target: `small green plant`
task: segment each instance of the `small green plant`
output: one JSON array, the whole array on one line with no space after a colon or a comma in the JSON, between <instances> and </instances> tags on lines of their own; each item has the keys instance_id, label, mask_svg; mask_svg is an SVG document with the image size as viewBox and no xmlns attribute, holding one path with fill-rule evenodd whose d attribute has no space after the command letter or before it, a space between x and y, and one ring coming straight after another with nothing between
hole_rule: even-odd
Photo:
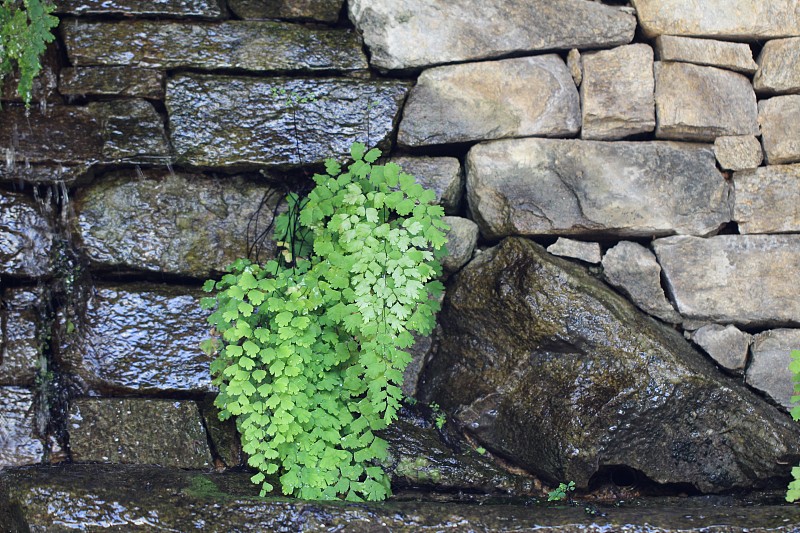
<instances>
[{"instance_id":1,"label":"small green plant","mask_svg":"<svg viewBox=\"0 0 800 533\"><path fill-rule=\"evenodd\" d=\"M571 498L571 494L575 489L575 482L571 480L568 484L560 483L558 487L552 491L548 492L548 501L562 501L568 498L572 499Z\"/></svg>"},{"instance_id":2,"label":"small green plant","mask_svg":"<svg viewBox=\"0 0 800 533\"><path fill-rule=\"evenodd\" d=\"M479 454L481 455L485 455L487 453L485 448L483 447L477 447L475 451Z\"/></svg>"},{"instance_id":3,"label":"small green plant","mask_svg":"<svg viewBox=\"0 0 800 533\"><path fill-rule=\"evenodd\" d=\"M45 52L46 44L55 40L51 30L58 25L59 19L51 15L55 8L53 4L45 0L0 0L0 86L7 75L11 74L16 66L19 70L18 95L25 101L26 107L30 105L33 81L41 70L40 57Z\"/></svg>"},{"instance_id":4,"label":"small green plant","mask_svg":"<svg viewBox=\"0 0 800 533\"><path fill-rule=\"evenodd\" d=\"M210 368L219 392L215 402L223 420L234 416L250 466L259 469L251 481L262 486L262 496L274 489L267 476L278 476L283 493L306 499L382 500L391 493L389 479L379 464L388 458L387 443L374 434L395 420L403 397L401 389L404 368L412 358L407 350L414 344L413 332L428 334L433 329L439 304L435 298L444 287L435 279L442 273L438 260L445 252L443 209L434 203L435 193L422 187L396 164L375 165L382 152L355 142L351 147L353 162L345 172L335 160L326 161L326 175L314 175L316 186L304 199L293 193L287 197L288 211L276 219L275 238L283 250L277 259L261 265L238 259L220 281L208 280L203 289L217 292L216 297L202 299L203 308L215 310L208 319L222 337L206 340L203 348L217 355Z\"/></svg>"},{"instance_id":5,"label":"small green plant","mask_svg":"<svg viewBox=\"0 0 800 533\"><path fill-rule=\"evenodd\" d=\"M791 398L792 403L800 402L800 350L793 350L791 353L792 360L788 368L792 372L794 385L793 389L795 394ZM793 479L790 483L787 490L786 499L789 502L800 500L800 466L792 467L792 472ZM795 405L790 411L792 418L796 421L800 420L800 405Z\"/></svg>"},{"instance_id":6,"label":"small green plant","mask_svg":"<svg viewBox=\"0 0 800 533\"><path fill-rule=\"evenodd\" d=\"M446 423L446 415L439 405L436 403L430 403L429 406L431 408L434 418L434 423L437 428L441 430Z\"/></svg>"}]
</instances>

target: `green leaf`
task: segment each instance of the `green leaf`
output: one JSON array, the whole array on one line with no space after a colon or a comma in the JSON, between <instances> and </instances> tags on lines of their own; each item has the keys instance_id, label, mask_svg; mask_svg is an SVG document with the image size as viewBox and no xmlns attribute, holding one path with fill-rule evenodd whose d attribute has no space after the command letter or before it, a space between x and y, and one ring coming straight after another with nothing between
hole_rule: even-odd
<instances>
[{"instance_id":1,"label":"green leaf","mask_svg":"<svg viewBox=\"0 0 800 533\"><path fill-rule=\"evenodd\" d=\"M356 142L351 145L350 150L351 157L357 162L363 159L366 148L364 144Z\"/></svg>"},{"instance_id":2,"label":"green leaf","mask_svg":"<svg viewBox=\"0 0 800 533\"><path fill-rule=\"evenodd\" d=\"M368 151L363 159L369 163L373 163L379 159L382 153L378 148L373 148Z\"/></svg>"}]
</instances>

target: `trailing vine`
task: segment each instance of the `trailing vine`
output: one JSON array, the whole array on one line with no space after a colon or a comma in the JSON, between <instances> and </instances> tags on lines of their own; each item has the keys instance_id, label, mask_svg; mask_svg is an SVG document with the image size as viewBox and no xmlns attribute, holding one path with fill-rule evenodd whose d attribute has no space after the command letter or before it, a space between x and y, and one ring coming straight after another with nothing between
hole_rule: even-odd
<instances>
[{"instance_id":1,"label":"trailing vine","mask_svg":"<svg viewBox=\"0 0 800 533\"><path fill-rule=\"evenodd\" d=\"M220 281L208 280L203 288L217 296L202 299L203 308L215 310L208 319L222 337L206 341L205 348L217 354L210 368L220 391L215 401L223 420L235 416L249 464L258 469L251 481L262 486L262 496L272 490L276 476L284 493L307 499L384 500L390 493L390 481L380 464L388 458L387 443L375 434L396 419L401 404L403 371L411 359L412 333L430 334L439 305L435 298L441 291L439 259L445 252L443 209L435 204L435 192L424 188L395 164L375 165L381 151L355 142L351 147L352 164L345 170L334 160L325 161L326 174L314 175L315 188L304 198L292 193L287 199L289 209L276 220L275 235L283 254L261 265L239 258Z\"/></svg>"},{"instance_id":2,"label":"trailing vine","mask_svg":"<svg viewBox=\"0 0 800 533\"><path fill-rule=\"evenodd\" d=\"M18 94L23 100L27 108L30 104L33 85L33 80L41 70L40 58L45 51L46 44L55 40L51 30L58 25L59 19L51 15L55 8L53 4L45 0L3 0L0 4L0 84L4 81L5 77L13 72L16 65L19 71Z\"/></svg>"}]
</instances>

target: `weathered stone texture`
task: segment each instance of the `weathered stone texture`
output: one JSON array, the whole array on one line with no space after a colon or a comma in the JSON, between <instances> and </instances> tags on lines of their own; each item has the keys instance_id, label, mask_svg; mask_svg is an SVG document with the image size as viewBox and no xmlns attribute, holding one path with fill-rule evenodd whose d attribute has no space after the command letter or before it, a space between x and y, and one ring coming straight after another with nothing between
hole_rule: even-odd
<instances>
[{"instance_id":1,"label":"weathered stone texture","mask_svg":"<svg viewBox=\"0 0 800 533\"><path fill-rule=\"evenodd\" d=\"M764 392L771 398L788 410L794 405L790 398L794 395L793 375L788 366L792 362L791 354L792 350L800 349L800 329L776 329L757 334L753 337L751 349L752 354L751 361L746 372L746 382L753 387Z\"/></svg>"},{"instance_id":2,"label":"weathered stone texture","mask_svg":"<svg viewBox=\"0 0 800 533\"><path fill-rule=\"evenodd\" d=\"M655 123L653 60L653 51L647 44L636 44L619 47L614 49L582 54L583 74L580 90L582 109L582 120L581 139L620 139L631 135L653 131Z\"/></svg>"},{"instance_id":3,"label":"weathered stone texture","mask_svg":"<svg viewBox=\"0 0 800 533\"><path fill-rule=\"evenodd\" d=\"M166 400L140 399L79 399L72 402L67 423L73 460L77 462L88 462L134 464L155 464L167 467L203 469L211 466L212 460L198 407L194 402Z\"/></svg>"},{"instance_id":4,"label":"weathered stone texture","mask_svg":"<svg viewBox=\"0 0 800 533\"><path fill-rule=\"evenodd\" d=\"M316 79L259 79L239 77L196 75L181 75L168 80L166 103L169 115L173 143L180 163L198 166L225 167L311 164L332 157L349 157L349 148L352 142L369 140L368 144L385 146L390 138L408 89L408 82L390 80L372 81L342 78ZM281 98L273 95L273 89L315 98L315 101L297 105L295 109ZM370 130L368 140L366 127L368 115Z\"/></svg>"},{"instance_id":5,"label":"weathered stone texture","mask_svg":"<svg viewBox=\"0 0 800 533\"><path fill-rule=\"evenodd\" d=\"M655 41L655 47L659 61L676 61L717 67L747 74L754 74L759 66L754 62L752 52L748 44L728 42L708 39L701 39L668 35L661 35Z\"/></svg>"},{"instance_id":6,"label":"weathered stone texture","mask_svg":"<svg viewBox=\"0 0 800 533\"><path fill-rule=\"evenodd\" d=\"M472 257L478 238L479 232L477 224L470 220L465 218L453 216L444 216L443 221L451 227L446 234L448 240L447 245L448 255L442 259L441 263L445 271L450 272L455 272L462 268Z\"/></svg>"},{"instance_id":7,"label":"weathered stone texture","mask_svg":"<svg viewBox=\"0 0 800 533\"><path fill-rule=\"evenodd\" d=\"M600 263L602 256L601 248L599 243L579 241L562 237L559 237L555 243L547 247L547 251L551 254L566 257L577 259L592 264L596 264Z\"/></svg>"},{"instance_id":8,"label":"weathered stone texture","mask_svg":"<svg viewBox=\"0 0 800 533\"><path fill-rule=\"evenodd\" d=\"M625 465L660 483L687 482L702 491L716 492L737 487L751 489L787 472L785 465L778 464L800 452L797 425L735 379L726 377L673 329L653 321L578 265L552 256L531 241L511 237L490 251L483 252L458 274L451 283L440 318L443 332L439 349L423 375L422 399L437 402L482 445L552 484L567 478L583 488L602 465Z\"/></svg>"},{"instance_id":9,"label":"weathered stone texture","mask_svg":"<svg viewBox=\"0 0 800 533\"><path fill-rule=\"evenodd\" d=\"M717 324L711 324L700 328L692 334L691 339L696 343L719 364L726 369L736 371L744 371L752 336L731 325L724 326Z\"/></svg>"},{"instance_id":10,"label":"weathered stone texture","mask_svg":"<svg viewBox=\"0 0 800 533\"><path fill-rule=\"evenodd\" d=\"M607 142L566 140L521 139L482 143L472 148L467 157L467 194L472 217L486 238L496 238L509 235L593 235L638 236L668 235L674 233L704 235L714 232L731 218L730 188L716 168L712 149L702 146L663 142Z\"/></svg>"},{"instance_id":11,"label":"weathered stone texture","mask_svg":"<svg viewBox=\"0 0 800 533\"><path fill-rule=\"evenodd\" d=\"M459 160L452 157L414 157L404 156L391 158L393 162L401 166L403 171L412 175L426 188L434 190L436 197L436 202L444 208L446 215L457 215L461 207L464 189L464 178Z\"/></svg>"},{"instance_id":12,"label":"weathered stone texture","mask_svg":"<svg viewBox=\"0 0 800 533\"><path fill-rule=\"evenodd\" d=\"M550 55L439 67L423 71L411 92L404 111L398 134L399 144L413 147L522 136L574 136L580 130L580 101L573 81L564 61L555 54Z\"/></svg>"},{"instance_id":13,"label":"weathered stone texture","mask_svg":"<svg viewBox=\"0 0 800 533\"><path fill-rule=\"evenodd\" d=\"M0 387L0 471L3 467L33 464L41 462L43 458L44 448L43 444L34 434L35 421L34 414L34 395L31 390L17 387Z\"/></svg>"},{"instance_id":14,"label":"weathered stone texture","mask_svg":"<svg viewBox=\"0 0 800 533\"><path fill-rule=\"evenodd\" d=\"M200 307L199 300L205 294L196 289L172 285L142 284L130 284L122 286L99 285L91 293L82 312L82 318L72 331L62 331L58 357L61 366L77 379L85 392L108 394L153 394L198 393L213 391L209 369L211 358L200 349L200 343L211 335L206 320L208 313Z\"/></svg>"},{"instance_id":15,"label":"weathered stone texture","mask_svg":"<svg viewBox=\"0 0 800 533\"><path fill-rule=\"evenodd\" d=\"M575 83L578 87L582 84L583 74L582 57L580 51L577 49L571 49L567 56L567 65Z\"/></svg>"},{"instance_id":16,"label":"weathered stone texture","mask_svg":"<svg viewBox=\"0 0 800 533\"><path fill-rule=\"evenodd\" d=\"M800 162L800 95L785 95L763 100L758 103L758 119L761 126L762 140L765 156L765 160L768 165L773 165Z\"/></svg>"},{"instance_id":17,"label":"weathered stone texture","mask_svg":"<svg viewBox=\"0 0 800 533\"><path fill-rule=\"evenodd\" d=\"M0 359L0 385L9 385L32 386L35 381L39 360L43 352L42 340L38 336L39 327L46 327L39 311L43 306L40 300L41 296L38 291L24 288L10 288L0 292Z\"/></svg>"},{"instance_id":18,"label":"weathered stone texture","mask_svg":"<svg viewBox=\"0 0 800 533\"><path fill-rule=\"evenodd\" d=\"M768 94L791 93L800 92L800 37L772 40L765 43L758 59L758 68L753 81L755 90L760 93Z\"/></svg>"},{"instance_id":19,"label":"weathered stone texture","mask_svg":"<svg viewBox=\"0 0 800 533\"><path fill-rule=\"evenodd\" d=\"M249 248L269 225L276 205L283 199L281 194L267 186L239 178L216 180L195 175L153 171L143 172L140 178L131 170L116 172L78 194L75 200L75 227L90 261L99 268L119 270L129 269L173 273L204 278L221 271L237 258L248 256ZM276 245L269 234L262 236L262 258L272 256Z\"/></svg>"},{"instance_id":20,"label":"weathered stone texture","mask_svg":"<svg viewBox=\"0 0 800 533\"><path fill-rule=\"evenodd\" d=\"M755 136L749 135L747 136L721 136L716 138L714 142L714 152L720 165L724 169L737 171L757 168L763 162L763 153L761 144Z\"/></svg>"},{"instance_id":21,"label":"weathered stone texture","mask_svg":"<svg viewBox=\"0 0 800 533\"><path fill-rule=\"evenodd\" d=\"M774 326L800 324L800 235L720 235L704 239L688 236L677 236L654 240L653 245L674 302L681 314L690 319L743 326Z\"/></svg>"},{"instance_id":22,"label":"weathered stone texture","mask_svg":"<svg viewBox=\"0 0 800 533\"><path fill-rule=\"evenodd\" d=\"M342 8L343 0L228 0L228 6L234 14L244 19L282 19L315 21L332 23L337 21Z\"/></svg>"},{"instance_id":23,"label":"weathered stone texture","mask_svg":"<svg viewBox=\"0 0 800 533\"><path fill-rule=\"evenodd\" d=\"M77 96L121 96L156 99L164 99L165 73L154 69L146 69L122 66L115 67L88 67L66 68L61 70L59 80L59 90L62 95Z\"/></svg>"},{"instance_id":24,"label":"weathered stone texture","mask_svg":"<svg viewBox=\"0 0 800 533\"><path fill-rule=\"evenodd\" d=\"M78 66L113 65L156 68L239 69L261 72L276 71L347 71L364 69L368 66L355 33L336 29L312 29L300 25L263 21L235 21L216 23L195 23L191 24L163 21L140 20L128 22L73 22L65 25L63 31L67 52L71 63Z\"/></svg>"},{"instance_id":25,"label":"weathered stone texture","mask_svg":"<svg viewBox=\"0 0 800 533\"><path fill-rule=\"evenodd\" d=\"M578 0L565 0L555 3L550 0L530 0L523 3L498 3L481 0L467 0L456 3L446 0L351 0L348 4L350 18L363 35L370 52L373 66L388 70L416 68L451 62L480 60L505 56L511 53L559 49L609 47L628 43L632 40L635 27L635 18L622 10L600 4Z\"/></svg>"},{"instance_id":26,"label":"weathered stone texture","mask_svg":"<svg viewBox=\"0 0 800 533\"><path fill-rule=\"evenodd\" d=\"M16 161L16 154L12 151L6 151L10 164L0 165L0 182L40 184L52 185L59 184L71 185L90 176L91 163L63 165L59 164L29 164L24 161Z\"/></svg>"},{"instance_id":27,"label":"weathered stone texture","mask_svg":"<svg viewBox=\"0 0 800 533\"><path fill-rule=\"evenodd\" d=\"M20 194L0 191L0 275L34 278L48 275L52 270L51 248L53 241L53 230L51 222L41 213L41 209L31 200Z\"/></svg>"},{"instance_id":28,"label":"weathered stone texture","mask_svg":"<svg viewBox=\"0 0 800 533\"><path fill-rule=\"evenodd\" d=\"M647 36L676 35L700 37L715 37L733 40L757 40L800 35L800 5L794 0L632 0L641 26Z\"/></svg>"},{"instance_id":29,"label":"weathered stone texture","mask_svg":"<svg viewBox=\"0 0 800 533\"><path fill-rule=\"evenodd\" d=\"M76 15L103 15L187 17L218 18L224 15L217 0L57 0L56 5L56 13Z\"/></svg>"},{"instance_id":30,"label":"weathered stone texture","mask_svg":"<svg viewBox=\"0 0 800 533\"><path fill-rule=\"evenodd\" d=\"M734 211L734 219L738 224L741 233L783 233L800 231L800 165L777 165L734 173L735 194Z\"/></svg>"},{"instance_id":31,"label":"weathered stone texture","mask_svg":"<svg viewBox=\"0 0 800 533\"><path fill-rule=\"evenodd\" d=\"M657 125L656 132L657 138L706 142L713 142L716 137L726 135L758 135L758 113L755 94L749 79L743 75L725 70L679 62L655 62L655 98Z\"/></svg>"},{"instance_id":32,"label":"weathered stone texture","mask_svg":"<svg viewBox=\"0 0 800 533\"><path fill-rule=\"evenodd\" d=\"M681 318L667 299L661 286L661 268L652 252L640 244L628 241L623 241L607 251L602 260L604 277L610 284L619 289L635 304L645 312L669 323L681 323Z\"/></svg>"},{"instance_id":33,"label":"weathered stone texture","mask_svg":"<svg viewBox=\"0 0 800 533\"><path fill-rule=\"evenodd\" d=\"M165 134L163 120L149 102L142 100L121 100L112 102L96 102L83 106L52 106L44 113L33 108L29 114L23 108L7 106L0 111L0 152L5 152L20 162L41 163L52 163L81 165L95 163L121 163L164 164L170 161L170 147Z\"/></svg>"}]
</instances>

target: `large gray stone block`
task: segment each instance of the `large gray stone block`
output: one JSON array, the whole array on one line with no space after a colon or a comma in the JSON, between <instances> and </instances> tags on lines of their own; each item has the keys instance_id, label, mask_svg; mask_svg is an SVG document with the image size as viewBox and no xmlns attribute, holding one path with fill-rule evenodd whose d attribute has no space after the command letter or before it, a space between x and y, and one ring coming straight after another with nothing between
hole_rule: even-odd
<instances>
[{"instance_id":1,"label":"large gray stone block","mask_svg":"<svg viewBox=\"0 0 800 533\"><path fill-rule=\"evenodd\" d=\"M753 336L731 325L724 326L717 324L709 324L698 329L691 335L691 339L696 343L719 364L726 369L740 372L744 370L747 360L749 347Z\"/></svg>"},{"instance_id":2,"label":"large gray stone block","mask_svg":"<svg viewBox=\"0 0 800 533\"><path fill-rule=\"evenodd\" d=\"M748 135L746 136L725 136L717 137L714 142L714 151L721 168L735 171L753 169L757 168L763 161L763 152L761 144L755 136Z\"/></svg>"},{"instance_id":3,"label":"large gray stone block","mask_svg":"<svg viewBox=\"0 0 800 533\"><path fill-rule=\"evenodd\" d=\"M705 142L713 142L716 137L726 135L759 135L758 114L755 94L749 79L741 74L721 69L678 62L655 62L656 138Z\"/></svg>"},{"instance_id":4,"label":"large gray stone block","mask_svg":"<svg viewBox=\"0 0 800 533\"><path fill-rule=\"evenodd\" d=\"M503 57L513 53L560 49L609 47L629 43L633 38L635 17L616 8L581 0L565 0L555 3L550 0L529 0L523 3L470 0L455 2L448 0L350 0L348 4L350 19L363 34L365 43L370 49L372 66L389 70L417 68L446 63Z\"/></svg>"},{"instance_id":5,"label":"large gray stone block","mask_svg":"<svg viewBox=\"0 0 800 533\"><path fill-rule=\"evenodd\" d=\"M268 78L264 79L190 74L177 76L168 80L166 103L169 114L169 123L178 163L207 167L262 167L278 165L305 165L320 162L329 157L349 157L349 146L355 141L384 146L388 144L410 85L406 82L391 80L368 80L344 78ZM273 90L305 97L315 97L315 101L294 106L286 102L286 97L274 94Z\"/></svg>"},{"instance_id":6,"label":"large gray stone block","mask_svg":"<svg viewBox=\"0 0 800 533\"><path fill-rule=\"evenodd\" d=\"M761 127L762 139L766 164L771 165L800 162L800 95L785 95L762 100L758 104L758 119Z\"/></svg>"},{"instance_id":7,"label":"large gray stone block","mask_svg":"<svg viewBox=\"0 0 800 533\"><path fill-rule=\"evenodd\" d=\"M235 259L248 256L252 244L261 243L261 258L272 257L276 248L271 234L260 235L271 223L275 206L283 200L283 195L269 186L240 178L218 180L191 174L156 171L141 172L141 177L130 170L109 174L101 181L80 191L74 199L75 217L74 224L88 259L98 268L117 271L134 270L171 273L206 278L214 272L221 272Z\"/></svg>"},{"instance_id":8,"label":"large gray stone block","mask_svg":"<svg viewBox=\"0 0 800 533\"><path fill-rule=\"evenodd\" d=\"M413 147L512 137L533 136L559 137L576 135L580 128L580 103L575 85L564 61L555 54L550 55L439 67L427 70L421 74L406 103L398 135L399 144Z\"/></svg>"},{"instance_id":9,"label":"large gray stone block","mask_svg":"<svg viewBox=\"0 0 800 533\"><path fill-rule=\"evenodd\" d=\"M138 20L127 22L92 22L74 21L64 25L63 33L67 53L72 64L79 66L102 65L111 66L115 65L152 68L234 69L260 72L291 71L348 71L365 69L367 65L360 42L354 33L336 29L312 29L301 25L263 21L233 21L217 23L188 23L165 21Z\"/></svg>"},{"instance_id":10,"label":"large gray stone block","mask_svg":"<svg viewBox=\"0 0 800 533\"><path fill-rule=\"evenodd\" d=\"M655 48L659 61L676 61L717 67L747 74L754 74L759 67L753 59L753 55L749 45L745 43L737 43L708 39L702 39L669 35L661 35L655 41Z\"/></svg>"},{"instance_id":11,"label":"large gray stone block","mask_svg":"<svg viewBox=\"0 0 800 533\"><path fill-rule=\"evenodd\" d=\"M792 361L791 352L800 348L800 329L774 329L753 336L751 348L751 360L745 375L746 382L753 387L765 393L776 402L788 410L795 405L791 400L794 393L793 373L789 370L789 365Z\"/></svg>"},{"instance_id":12,"label":"large gray stone block","mask_svg":"<svg viewBox=\"0 0 800 533\"><path fill-rule=\"evenodd\" d=\"M583 73L580 88L582 108L582 120L581 139L618 139L637 134L654 131L655 125L653 59L653 50L646 44L633 44L612 49L582 54Z\"/></svg>"},{"instance_id":13,"label":"large gray stone block","mask_svg":"<svg viewBox=\"0 0 800 533\"><path fill-rule=\"evenodd\" d=\"M521 139L482 143L472 148L467 157L467 194L472 218L479 226L484 237L492 239L509 235L638 236L668 235L674 233L704 235L712 233L731 219L730 187L716 168L713 152L709 147L665 142L609 142L566 140Z\"/></svg>"},{"instance_id":14,"label":"large gray stone block","mask_svg":"<svg viewBox=\"0 0 800 533\"><path fill-rule=\"evenodd\" d=\"M800 203L800 165L776 165L734 173L735 198L734 205L734 220L738 223L740 233L787 233L800 231L800 213L797 208Z\"/></svg>"},{"instance_id":15,"label":"large gray stone block","mask_svg":"<svg viewBox=\"0 0 800 533\"><path fill-rule=\"evenodd\" d=\"M652 37L665 34L700 37L714 37L739 41L744 40L751 41L800 35L800 7L795 0L632 0L641 26L645 34Z\"/></svg>"},{"instance_id":16,"label":"large gray stone block","mask_svg":"<svg viewBox=\"0 0 800 533\"><path fill-rule=\"evenodd\" d=\"M792 93L800 92L800 37L777 39L766 42L758 58L758 68L753 81L755 90L759 93L769 94Z\"/></svg>"},{"instance_id":17,"label":"large gray stone block","mask_svg":"<svg viewBox=\"0 0 800 533\"><path fill-rule=\"evenodd\" d=\"M800 235L720 235L706 239L690 236L676 236L654 240L653 246L664 273L669 290L680 313L689 319L751 327L797 325L800 321Z\"/></svg>"}]
</instances>

